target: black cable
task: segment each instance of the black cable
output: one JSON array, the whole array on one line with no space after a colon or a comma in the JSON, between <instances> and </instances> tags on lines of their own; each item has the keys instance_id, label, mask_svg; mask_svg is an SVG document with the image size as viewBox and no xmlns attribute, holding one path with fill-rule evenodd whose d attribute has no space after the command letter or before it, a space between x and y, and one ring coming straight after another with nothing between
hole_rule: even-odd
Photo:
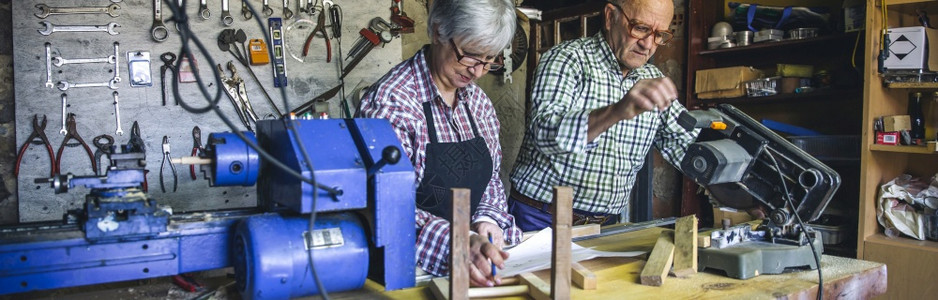
<instances>
[{"instance_id":1,"label":"black cable","mask_svg":"<svg viewBox=\"0 0 938 300\"><path fill-rule=\"evenodd\" d=\"M782 185L784 194L783 197L792 210L796 220L800 227L801 233L807 238L816 263L819 282L818 292L816 298L819 300L823 300L823 279L820 259L814 246L814 239L811 238L805 230L805 225L799 215L798 212L791 199L787 185L779 165L773 154L769 151L764 151L771 160L776 170Z\"/></svg>"},{"instance_id":2,"label":"black cable","mask_svg":"<svg viewBox=\"0 0 938 300\"><path fill-rule=\"evenodd\" d=\"M173 73L174 80L172 86L173 93L182 108L194 114L200 114L212 111L246 144L257 152L260 157L291 176L334 195L339 195L342 191L317 184L311 162L307 152L300 142L300 151L306 161L310 174L310 178L306 178L300 173L287 166L265 151L245 136L220 110L218 103L221 97L221 78L218 70L212 67L216 85L216 93L214 97L210 96L198 73L197 69L193 68L197 84L204 97L208 100L209 105L203 108L196 108L188 105L181 96L176 78L177 74ZM217 65L211 55L198 38L193 35L188 23L188 19L185 9L187 1L183 1L183 5L181 9L175 1L166 1L173 14L172 20L178 25L181 43L180 56L185 55L192 64L193 60L189 44L190 40L195 44L211 66ZM328 300L328 295L317 275L313 266L312 257L312 246L308 252L310 270L321 295ZM309 233L312 238L316 212L315 208L318 191L313 190L312 209L310 216ZM266 32L260 17L249 2L245 1L242 3L250 10L262 32ZM285 87L280 87L281 94L284 106L289 111ZM288 120L287 124L295 138L299 135L292 124L292 120ZM269 34L263 34L265 40L270 46L270 39ZM269 56L273 57L273 47L268 47ZM176 70L180 70L181 58L176 64Z\"/></svg>"}]
</instances>

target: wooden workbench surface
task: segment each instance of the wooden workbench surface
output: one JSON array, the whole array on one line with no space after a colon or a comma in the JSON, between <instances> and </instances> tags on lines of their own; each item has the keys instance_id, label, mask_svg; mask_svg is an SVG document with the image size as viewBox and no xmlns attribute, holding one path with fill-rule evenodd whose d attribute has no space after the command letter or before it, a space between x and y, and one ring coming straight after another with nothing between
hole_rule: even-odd
<instances>
[{"instance_id":1,"label":"wooden workbench surface","mask_svg":"<svg viewBox=\"0 0 938 300\"><path fill-rule=\"evenodd\" d=\"M773 299L781 298L796 299L814 299L817 293L818 281L816 270L773 275L762 275L746 280L740 280L713 273L702 272L685 279L670 277L659 287L640 285L638 277L644 264L643 260L627 258L597 258L581 263L596 274L598 282L597 289L588 291L572 287L572 299L621 299L625 297L632 299ZM824 299L865 299L884 293L886 289L886 268L885 264L824 255L821 262L824 279ZM643 230L579 242L580 245L606 251L626 251L639 250L650 251L662 228L652 228ZM382 293L379 285L369 282L365 289L353 293L355 298L370 295L377 298L408 299L433 299L429 289L422 287ZM534 273L549 283L550 277L548 269ZM338 298L344 295L335 294L332 298ZM524 299L519 296L511 299Z\"/></svg>"}]
</instances>

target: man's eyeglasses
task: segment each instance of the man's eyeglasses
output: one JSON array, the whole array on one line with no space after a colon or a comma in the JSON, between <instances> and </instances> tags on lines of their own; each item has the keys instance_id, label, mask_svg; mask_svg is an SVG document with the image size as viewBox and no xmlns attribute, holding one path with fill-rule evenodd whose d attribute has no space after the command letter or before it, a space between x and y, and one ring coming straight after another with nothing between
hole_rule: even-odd
<instances>
[{"instance_id":1,"label":"man's eyeglasses","mask_svg":"<svg viewBox=\"0 0 938 300\"><path fill-rule=\"evenodd\" d=\"M659 45L667 45L673 37L673 30L664 30L654 31L650 25L638 21L632 20L627 16L622 8L617 3L609 2L620 11L627 21L626 26L630 36L637 39L642 40L654 34L654 42Z\"/></svg>"},{"instance_id":2,"label":"man's eyeglasses","mask_svg":"<svg viewBox=\"0 0 938 300\"><path fill-rule=\"evenodd\" d=\"M464 66L468 67L472 67L481 66L485 70L491 71L495 71L499 70L504 67L502 60L500 55L496 57L495 61L491 62L487 62L481 59L470 56L463 55L456 45L452 38L449 40L456 55L458 63Z\"/></svg>"}]
</instances>

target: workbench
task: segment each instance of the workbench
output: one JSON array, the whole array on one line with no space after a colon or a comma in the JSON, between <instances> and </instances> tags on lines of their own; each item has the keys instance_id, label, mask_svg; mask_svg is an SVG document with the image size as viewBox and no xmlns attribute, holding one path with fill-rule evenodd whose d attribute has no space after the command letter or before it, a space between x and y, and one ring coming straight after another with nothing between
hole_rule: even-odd
<instances>
[{"instance_id":1,"label":"workbench","mask_svg":"<svg viewBox=\"0 0 938 300\"><path fill-rule=\"evenodd\" d=\"M599 258L580 262L594 273L598 282L596 290L583 290L575 287L571 287L572 299L621 299L625 297L636 299L769 299L777 298L798 299L815 299L818 283L816 270L797 272L775 275L762 275L746 280L733 279L716 273L702 272L685 279L668 277L661 287L639 285L639 276L645 262L640 258ZM821 262L824 279L824 299L866 299L885 293L887 285L887 269L885 264L848 258L824 255ZM117 287L102 285L102 290L92 291L95 287L73 287L74 295L64 289L29 293L29 298L54 298L69 295L81 298L83 294L87 299L140 293L146 289L147 295L173 299L189 299L199 294L183 292L163 278L144 281L136 288L121 284ZM650 251L663 228L657 227L580 241L579 245L605 251ZM385 292L379 284L368 279L364 288L356 291L330 294L331 299L433 299L430 289L424 286L396 291ZM216 299L240 299L232 287L233 279L221 277L202 278L209 290L228 284L228 293L220 293ZM543 270L534 273L546 282L550 282L550 270ZM521 296L508 299L526 299Z\"/></svg>"}]
</instances>

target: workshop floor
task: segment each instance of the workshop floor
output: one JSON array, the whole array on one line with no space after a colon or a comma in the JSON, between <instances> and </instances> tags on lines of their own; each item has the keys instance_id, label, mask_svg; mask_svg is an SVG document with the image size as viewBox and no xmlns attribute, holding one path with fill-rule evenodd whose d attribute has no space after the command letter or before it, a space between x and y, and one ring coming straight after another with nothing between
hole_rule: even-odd
<instances>
[{"instance_id":1,"label":"workshop floor","mask_svg":"<svg viewBox=\"0 0 938 300\"><path fill-rule=\"evenodd\" d=\"M189 292L184 290L172 283L171 277L163 277L148 279L60 289L0 296L0 300L27 299L70 299L74 300L97 299L131 300L160 299L170 300L211 299L221 300L226 299L238 300L242 299L234 286L234 278L229 278L225 275L233 272L233 268L224 269L193 273L194 277L204 285L204 290L195 292Z\"/></svg>"}]
</instances>

